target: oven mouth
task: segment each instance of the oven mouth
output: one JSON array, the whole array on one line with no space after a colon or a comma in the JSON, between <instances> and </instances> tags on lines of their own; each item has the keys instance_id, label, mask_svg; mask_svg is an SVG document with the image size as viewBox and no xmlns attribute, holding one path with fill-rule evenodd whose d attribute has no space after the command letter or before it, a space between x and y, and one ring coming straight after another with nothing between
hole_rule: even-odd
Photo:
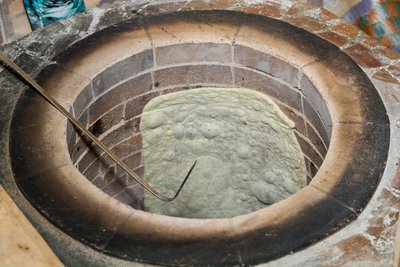
<instances>
[{"instance_id":1,"label":"oven mouth","mask_svg":"<svg viewBox=\"0 0 400 267\"><path fill-rule=\"evenodd\" d=\"M389 141L389 124L385 108L374 86L360 68L346 55L336 47L309 33L277 20L230 11L204 11L200 12L176 12L138 20L134 19L100 31L69 48L39 73L39 81L84 124L133 168L139 174L143 172L139 127L141 111L147 102L158 95L204 87L241 87L259 91L273 98L284 113L296 123L295 133L304 154L309 185L287 198L264 209L236 217L216 220L176 218L144 212L135 192L123 193L128 185L119 183L117 188L109 186L115 181L110 180L105 184L96 183L101 175L119 171L101 151L88 145L68 122L36 94L28 90L20 98L14 112L10 142L11 159L16 182L26 197L42 214L66 233L95 249L119 258L166 265L230 265L238 263L237 251L241 252L241 261L251 264L265 262L302 248L326 236L354 219L368 202L376 187L385 166Z\"/></svg>"}]
</instances>

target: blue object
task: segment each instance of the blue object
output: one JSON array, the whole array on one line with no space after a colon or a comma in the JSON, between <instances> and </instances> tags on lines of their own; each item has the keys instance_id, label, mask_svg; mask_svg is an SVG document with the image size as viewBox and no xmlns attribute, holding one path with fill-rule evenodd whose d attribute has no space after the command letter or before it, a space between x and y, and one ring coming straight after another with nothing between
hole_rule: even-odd
<instances>
[{"instance_id":1,"label":"blue object","mask_svg":"<svg viewBox=\"0 0 400 267\"><path fill-rule=\"evenodd\" d=\"M69 18L78 13L85 12L86 8L83 0L23 0L29 19L31 26L33 30L37 29L55 21L61 20Z\"/></svg>"}]
</instances>

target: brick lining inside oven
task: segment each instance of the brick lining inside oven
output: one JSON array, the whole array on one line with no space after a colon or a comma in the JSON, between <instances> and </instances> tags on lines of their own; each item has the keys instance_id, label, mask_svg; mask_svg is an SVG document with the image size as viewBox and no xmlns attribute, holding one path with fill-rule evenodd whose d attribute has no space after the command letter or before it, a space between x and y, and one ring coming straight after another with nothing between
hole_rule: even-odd
<instances>
[{"instance_id":1,"label":"brick lining inside oven","mask_svg":"<svg viewBox=\"0 0 400 267\"><path fill-rule=\"evenodd\" d=\"M131 167L138 175L143 176L144 168L141 158L141 136L139 130L141 112L147 102L156 96L178 91L210 86L223 87L241 87L253 89L264 93L272 97L286 115L296 123L295 134L304 153L308 180L311 181L321 165L326 154L329 143L330 116L324 101L311 82L298 70L289 64L279 59L248 47L209 43L198 43L196 44L181 44L166 46L144 51L115 64L93 78L93 82L79 94L73 105L73 113L98 137ZM118 167L104 152L91 146L68 125L68 145L72 160L81 172L96 186L111 196L135 208L142 209L142 202L137 200L143 195L143 188ZM303 91L309 92L311 97L304 96Z\"/></svg>"}]
</instances>

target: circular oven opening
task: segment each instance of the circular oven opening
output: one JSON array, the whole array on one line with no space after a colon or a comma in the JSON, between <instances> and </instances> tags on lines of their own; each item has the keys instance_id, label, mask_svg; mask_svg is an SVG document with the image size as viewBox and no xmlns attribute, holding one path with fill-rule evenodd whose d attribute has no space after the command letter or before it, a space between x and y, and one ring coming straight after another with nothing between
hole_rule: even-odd
<instances>
[{"instance_id":1,"label":"circular oven opening","mask_svg":"<svg viewBox=\"0 0 400 267\"><path fill-rule=\"evenodd\" d=\"M302 248L322 238L343 226L356 216L366 204L377 185L385 164L389 140L387 128L388 121L383 103L369 79L356 64L336 47L303 30L273 19L228 11L204 11L200 12L183 12L133 19L98 32L69 48L41 72L38 79L52 94L95 134L129 164L138 173L144 172L141 157L140 115L145 104L155 96L201 87L241 87L259 91L273 98L282 111L296 124L295 133L303 152L307 168L308 185L296 193L268 207L251 213L224 219L194 219L170 217L144 212L140 197L144 191L129 180L95 147L91 147L78 135L65 119L34 93L28 91L20 98L14 113L10 143L11 160L16 181L22 192L40 212L67 234L104 253L126 259L164 265L227 265L265 262Z\"/></svg>"}]
</instances>

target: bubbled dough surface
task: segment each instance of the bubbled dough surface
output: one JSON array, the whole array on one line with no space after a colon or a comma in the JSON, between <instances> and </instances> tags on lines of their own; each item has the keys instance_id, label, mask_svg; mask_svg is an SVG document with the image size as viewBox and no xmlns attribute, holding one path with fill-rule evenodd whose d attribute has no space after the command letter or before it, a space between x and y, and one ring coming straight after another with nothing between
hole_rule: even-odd
<instances>
[{"instance_id":1,"label":"bubbled dough surface","mask_svg":"<svg viewBox=\"0 0 400 267\"><path fill-rule=\"evenodd\" d=\"M145 201L146 210L153 213L190 218L227 218L255 211L289 196L306 185L306 171L302 152L293 132L294 123L287 118L273 101L265 95L248 89L228 88L202 88L164 95L153 99L147 104L142 113L141 130L143 145L142 153L145 169L145 177L157 190L171 197L175 193L194 161L199 161L178 198L172 202L162 202L146 192Z\"/></svg>"}]
</instances>

